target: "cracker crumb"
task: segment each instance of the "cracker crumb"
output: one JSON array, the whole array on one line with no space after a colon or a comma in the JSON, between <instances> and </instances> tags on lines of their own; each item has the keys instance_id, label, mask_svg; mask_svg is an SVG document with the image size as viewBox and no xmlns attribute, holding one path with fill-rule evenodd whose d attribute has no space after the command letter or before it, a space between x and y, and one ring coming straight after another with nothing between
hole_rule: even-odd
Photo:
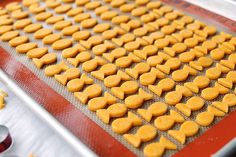
<instances>
[{"instance_id":1,"label":"cracker crumb","mask_svg":"<svg viewBox=\"0 0 236 157\"><path fill-rule=\"evenodd\" d=\"M8 95L6 92L1 89L0 90L0 95L4 97L7 97Z\"/></svg>"},{"instance_id":2,"label":"cracker crumb","mask_svg":"<svg viewBox=\"0 0 236 157\"><path fill-rule=\"evenodd\" d=\"M29 155L28 157L37 157L32 153L30 154Z\"/></svg>"}]
</instances>

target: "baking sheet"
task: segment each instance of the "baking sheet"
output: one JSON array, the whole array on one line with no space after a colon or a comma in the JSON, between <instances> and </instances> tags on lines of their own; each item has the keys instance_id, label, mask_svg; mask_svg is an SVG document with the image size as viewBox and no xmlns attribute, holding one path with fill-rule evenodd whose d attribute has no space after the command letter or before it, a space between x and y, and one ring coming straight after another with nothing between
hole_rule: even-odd
<instances>
[{"instance_id":1,"label":"baking sheet","mask_svg":"<svg viewBox=\"0 0 236 157\"><path fill-rule=\"evenodd\" d=\"M28 61L24 55L24 57L16 54L13 51L15 50L8 49L8 48L4 46L11 54L12 55L20 61L28 66L31 70L39 75L40 78L46 82L59 93L62 95L66 96L66 98L74 104L84 112L88 112L87 109L83 109L76 99L75 101L74 99L75 99L71 93L65 93L67 92L64 87L62 87L53 79L45 77L42 71L40 71L34 68L33 64L29 60ZM130 145L126 143L128 142L123 141L119 135L117 138L117 134L115 134L111 131L110 127L104 126L104 125L100 120L99 121L95 115L94 117L94 113L91 113L92 114L88 116L95 121L98 124L104 128L117 139L120 141L129 148L134 151L132 145L130 148ZM135 152L137 153L140 155L141 155L140 152ZM164 134L167 136L169 135ZM147 103L146 107L148 105ZM90 113L86 113L89 114L91 114ZM133 132L135 130L134 128ZM176 127L178 127L177 125ZM168 155L170 155L169 153Z\"/></svg>"},{"instance_id":2,"label":"baking sheet","mask_svg":"<svg viewBox=\"0 0 236 157\"><path fill-rule=\"evenodd\" d=\"M231 19L234 20L236 19L236 1L234 0L185 0L191 3L206 9Z\"/></svg>"}]
</instances>

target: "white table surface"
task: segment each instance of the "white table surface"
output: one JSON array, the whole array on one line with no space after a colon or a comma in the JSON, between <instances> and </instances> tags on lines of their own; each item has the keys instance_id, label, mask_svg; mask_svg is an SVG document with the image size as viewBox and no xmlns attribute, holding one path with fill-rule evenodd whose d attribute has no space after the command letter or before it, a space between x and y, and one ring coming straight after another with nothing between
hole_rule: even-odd
<instances>
[{"instance_id":1,"label":"white table surface","mask_svg":"<svg viewBox=\"0 0 236 157\"><path fill-rule=\"evenodd\" d=\"M7 107L0 111L0 124L3 124L9 127L12 136L14 140L14 144L12 148L7 152L10 154L15 154L21 157L27 157L30 153L34 153L36 157L73 157L82 156L72 147L46 123L30 109L25 104L25 103L16 96L13 93L7 86L0 82L0 88L5 90L10 96L5 100L7 101L6 106ZM186 0L195 4L232 19L236 20L236 3L228 2L231 0L226 0L227 2L220 0Z\"/></svg>"}]
</instances>

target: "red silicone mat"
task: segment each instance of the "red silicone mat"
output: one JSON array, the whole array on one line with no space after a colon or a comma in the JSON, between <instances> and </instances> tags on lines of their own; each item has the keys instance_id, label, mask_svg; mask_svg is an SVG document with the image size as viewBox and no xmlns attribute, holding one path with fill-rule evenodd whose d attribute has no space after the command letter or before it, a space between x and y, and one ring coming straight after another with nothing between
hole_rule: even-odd
<instances>
[{"instance_id":1,"label":"red silicone mat","mask_svg":"<svg viewBox=\"0 0 236 157\"><path fill-rule=\"evenodd\" d=\"M13 80L34 99L40 104L60 122L89 147L100 156L121 156L122 151L122 157L135 156L133 153L122 144L106 132L99 126L91 120L69 102L62 96L52 89L46 83L41 80L25 66L19 62L1 47L0 52L0 66L6 73ZM214 153L233 138L236 136L236 125L233 125L236 118L236 111L230 113L230 115L226 117L203 134L174 155L180 157L195 156L197 157L202 156L209 156ZM236 33L236 22L229 19L194 5L182 0L161 0L164 2L179 9L201 17L207 20L212 20ZM0 1L1 6L13 1L9 0ZM214 140L214 144L212 143L212 139L217 139L218 140Z\"/></svg>"}]
</instances>

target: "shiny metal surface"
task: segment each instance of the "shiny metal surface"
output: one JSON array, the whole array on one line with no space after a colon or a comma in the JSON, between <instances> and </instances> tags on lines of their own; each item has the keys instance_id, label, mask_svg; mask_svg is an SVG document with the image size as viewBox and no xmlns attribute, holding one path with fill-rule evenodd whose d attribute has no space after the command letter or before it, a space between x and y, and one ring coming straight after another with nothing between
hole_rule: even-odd
<instances>
[{"instance_id":1,"label":"shiny metal surface","mask_svg":"<svg viewBox=\"0 0 236 157\"><path fill-rule=\"evenodd\" d=\"M236 155L236 138L233 139L229 142L222 148L217 152L211 156L214 157L232 157Z\"/></svg>"},{"instance_id":2,"label":"shiny metal surface","mask_svg":"<svg viewBox=\"0 0 236 157\"><path fill-rule=\"evenodd\" d=\"M8 152L6 151L9 150L13 142L8 128L6 126L2 125L0 125L0 153Z\"/></svg>"},{"instance_id":3,"label":"shiny metal surface","mask_svg":"<svg viewBox=\"0 0 236 157\"><path fill-rule=\"evenodd\" d=\"M3 125L0 125L0 143L5 140L9 133L8 128Z\"/></svg>"},{"instance_id":4,"label":"shiny metal surface","mask_svg":"<svg viewBox=\"0 0 236 157\"><path fill-rule=\"evenodd\" d=\"M206 9L219 14L236 21L236 1L232 0L185 0L191 3L199 6Z\"/></svg>"}]
</instances>

